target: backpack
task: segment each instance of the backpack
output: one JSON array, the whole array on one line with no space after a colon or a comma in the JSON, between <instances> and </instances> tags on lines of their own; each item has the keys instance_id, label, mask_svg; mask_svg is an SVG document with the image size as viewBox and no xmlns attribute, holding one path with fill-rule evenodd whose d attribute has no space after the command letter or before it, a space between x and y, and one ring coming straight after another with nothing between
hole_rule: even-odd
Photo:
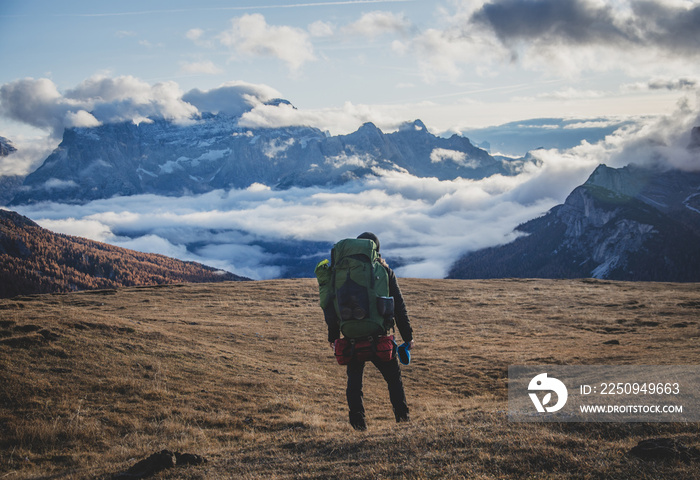
<instances>
[{"instance_id":1,"label":"backpack","mask_svg":"<svg viewBox=\"0 0 700 480\"><path fill-rule=\"evenodd\" d=\"M322 308L329 307L331 302L340 323L340 331L346 338L354 339L385 334L391 323L393 315L393 298L389 296L389 274L381 263L375 242L368 239L345 239L336 243L331 250L331 263L326 260L319 263L315 270L319 285L320 302Z\"/></svg>"}]
</instances>

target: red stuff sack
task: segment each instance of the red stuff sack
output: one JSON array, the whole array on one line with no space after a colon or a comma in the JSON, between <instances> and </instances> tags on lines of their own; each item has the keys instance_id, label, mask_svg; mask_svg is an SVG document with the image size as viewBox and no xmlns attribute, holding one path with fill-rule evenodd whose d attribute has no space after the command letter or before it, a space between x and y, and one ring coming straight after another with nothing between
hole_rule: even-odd
<instances>
[{"instance_id":1,"label":"red stuff sack","mask_svg":"<svg viewBox=\"0 0 700 480\"><path fill-rule=\"evenodd\" d=\"M354 360L360 362L371 360L375 358L383 362L389 361L393 358L396 346L393 336L381 336L381 337L362 340L352 340L345 338L338 339L335 344L335 356L339 365L346 365Z\"/></svg>"}]
</instances>

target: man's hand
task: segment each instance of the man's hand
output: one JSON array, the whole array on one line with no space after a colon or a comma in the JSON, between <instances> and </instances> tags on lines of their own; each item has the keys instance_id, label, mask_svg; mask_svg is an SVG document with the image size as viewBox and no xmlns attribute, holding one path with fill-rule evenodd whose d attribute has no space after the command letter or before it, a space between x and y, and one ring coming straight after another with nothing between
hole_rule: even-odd
<instances>
[{"instance_id":1,"label":"man's hand","mask_svg":"<svg viewBox=\"0 0 700 480\"><path fill-rule=\"evenodd\" d=\"M334 352L335 350L335 343L338 341L336 340L332 342L329 342L330 347Z\"/></svg>"}]
</instances>

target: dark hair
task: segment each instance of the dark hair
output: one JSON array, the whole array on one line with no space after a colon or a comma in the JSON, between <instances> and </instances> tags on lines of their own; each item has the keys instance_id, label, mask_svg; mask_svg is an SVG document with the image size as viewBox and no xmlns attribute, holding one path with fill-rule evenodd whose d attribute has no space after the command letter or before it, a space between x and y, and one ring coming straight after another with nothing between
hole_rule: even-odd
<instances>
[{"instance_id":1,"label":"dark hair","mask_svg":"<svg viewBox=\"0 0 700 480\"><path fill-rule=\"evenodd\" d=\"M369 232L365 232L356 237L359 239L368 239L374 241L377 247L377 251L379 251L380 243L378 237L373 233Z\"/></svg>"}]
</instances>

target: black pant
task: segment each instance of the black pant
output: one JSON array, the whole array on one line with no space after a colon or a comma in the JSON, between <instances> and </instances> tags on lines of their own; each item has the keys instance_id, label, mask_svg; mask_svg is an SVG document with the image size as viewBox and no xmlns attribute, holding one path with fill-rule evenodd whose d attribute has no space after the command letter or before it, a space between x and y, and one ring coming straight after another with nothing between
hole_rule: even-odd
<instances>
[{"instance_id":1,"label":"black pant","mask_svg":"<svg viewBox=\"0 0 700 480\"><path fill-rule=\"evenodd\" d=\"M396 420L397 422L407 420L409 411L406 401L398 360L396 356L387 362L383 362L377 359L371 360L380 372L387 383L391 402ZM363 420L365 412L363 402L363 378L365 362L360 362L352 360L347 366L347 386L346 393L349 409L350 419L352 424L354 418L361 417Z\"/></svg>"}]
</instances>

